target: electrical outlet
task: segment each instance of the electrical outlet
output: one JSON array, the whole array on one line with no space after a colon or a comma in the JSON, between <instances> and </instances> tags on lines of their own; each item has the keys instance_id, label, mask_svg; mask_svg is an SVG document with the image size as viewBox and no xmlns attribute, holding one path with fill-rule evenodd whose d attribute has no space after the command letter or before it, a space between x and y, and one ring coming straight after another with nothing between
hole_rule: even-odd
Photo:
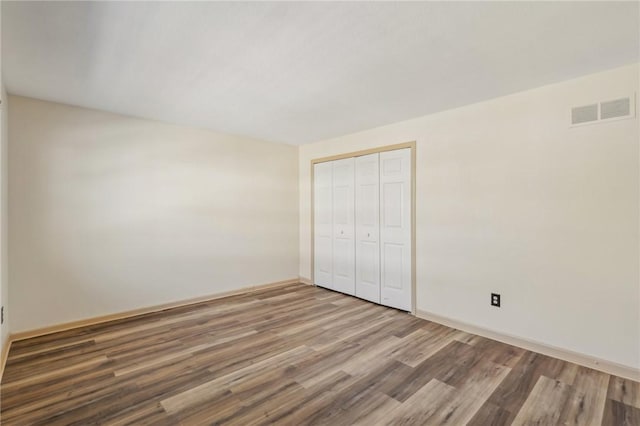
<instances>
[{"instance_id":1,"label":"electrical outlet","mask_svg":"<svg viewBox=\"0 0 640 426\"><path fill-rule=\"evenodd\" d=\"M500 307L501 305L500 298L500 294L495 293L491 293L491 305L496 307Z\"/></svg>"}]
</instances>

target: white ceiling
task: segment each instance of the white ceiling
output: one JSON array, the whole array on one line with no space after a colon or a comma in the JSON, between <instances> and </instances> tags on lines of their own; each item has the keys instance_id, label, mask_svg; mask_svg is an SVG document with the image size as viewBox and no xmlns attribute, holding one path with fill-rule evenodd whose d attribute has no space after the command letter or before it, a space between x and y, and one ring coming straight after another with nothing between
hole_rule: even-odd
<instances>
[{"instance_id":1,"label":"white ceiling","mask_svg":"<svg viewBox=\"0 0 640 426\"><path fill-rule=\"evenodd\" d=\"M9 93L170 122L196 126L268 140L300 144L395 122L639 61L639 2L544 2L301 3L107 2L2 2L2 56L3 78Z\"/></svg>"}]
</instances>

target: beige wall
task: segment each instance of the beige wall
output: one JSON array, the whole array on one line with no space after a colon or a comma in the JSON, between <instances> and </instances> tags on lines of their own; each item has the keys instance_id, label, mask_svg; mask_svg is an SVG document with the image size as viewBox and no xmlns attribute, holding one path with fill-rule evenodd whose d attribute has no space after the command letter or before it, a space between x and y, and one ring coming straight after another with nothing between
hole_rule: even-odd
<instances>
[{"instance_id":1,"label":"beige wall","mask_svg":"<svg viewBox=\"0 0 640 426\"><path fill-rule=\"evenodd\" d=\"M10 196L9 204L10 234L10 284L12 319L11 330L15 332L237 289L242 287L296 278L298 267L298 240L297 147L248 139L19 97L11 96L9 116Z\"/></svg>"},{"instance_id":2,"label":"beige wall","mask_svg":"<svg viewBox=\"0 0 640 426\"><path fill-rule=\"evenodd\" d=\"M299 147L300 200L300 276L310 278L310 159L408 141L417 141L417 220L416 229L417 309L426 312L631 367L640 367L639 189L638 119L633 119L569 128L570 107L602 100L608 100L638 92L638 65L634 65L437 114ZM490 292L502 293L502 307L498 309L489 306Z\"/></svg>"},{"instance_id":3,"label":"beige wall","mask_svg":"<svg viewBox=\"0 0 640 426\"><path fill-rule=\"evenodd\" d=\"M1 90L1 95L0 112L1 116L0 129L0 305L5 307L4 322L0 327L0 354L1 354L10 332L9 319L10 314L9 307L8 263L8 173L8 168L7 164L8 160L7 152L8 144L8 97L3 84Z\"/></svg>"}]
</instances>

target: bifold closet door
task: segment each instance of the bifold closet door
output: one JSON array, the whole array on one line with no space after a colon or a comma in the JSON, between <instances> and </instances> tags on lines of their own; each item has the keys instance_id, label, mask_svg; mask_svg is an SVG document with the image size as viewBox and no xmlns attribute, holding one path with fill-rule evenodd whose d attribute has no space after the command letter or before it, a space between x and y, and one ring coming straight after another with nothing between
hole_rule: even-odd
<instances>
[{"instance_id":1,"label":"bifold closet door","mask_svg":"<svg viewBox=\"0 0 640 426\"><path fill-rule=\"evenodd\" d=\"M333 173L333 289L351 295L355 295L355 233L354 214L355 158L348 158L340 160L332 161Z\"/></svg>"},{"instance_id":2,"label":"bifold closet door","mask_svg":"<svg viewBox=\"0 0 640 426\"><path fill-rule=\"evenodd\" d=\"M379 198L379 154L377 153L355 158L355 217L356 261L356 296L373 302L380 303L380 255L379 232L379 213L380 209Z\"/></svg>"},{"instance_id":3,"label":"bifold closet door","mask_svg":"<svg viewBox=\"0 0 640 426\"><path fill-rule=\"evenodd\" d=\"M333 165L330 161L325 163L319 163L314 165L314 280L315 284L326 288L333 289L333 181Z\"/></svg>"},{"instance_id":4,"label":"bifold closet door","mask_svg":"<svg viewBox=\"0 0 640 426\"><path fill-rule=\"evenodd\" d=\"M380 217L381 303L385 305L408 311L411 310L412 285L411 276L412 247L411 237L411 152L408 148L380 153Z\"/></svg>"}]
</instances>

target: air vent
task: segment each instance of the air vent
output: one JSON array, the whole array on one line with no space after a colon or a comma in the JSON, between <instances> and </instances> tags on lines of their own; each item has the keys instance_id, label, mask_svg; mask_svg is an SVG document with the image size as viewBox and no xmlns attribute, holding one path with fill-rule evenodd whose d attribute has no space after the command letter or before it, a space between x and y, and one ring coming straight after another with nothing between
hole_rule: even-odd
<instances>
[{"instance_id":1,"label":"air vent","mask_svg":"<svg viewBox=\"0 0 640 426\"><path fill-rule=\"evenodd\" d=\"M572 108L571 117L571 121L572 125L596 121L598 120L598 104L593 104L591 105L581 106Z\"/></svg>"},{"instance_id":2,"label":"air vent","mask_svg":"<svg viewBox=\"0 0 640 426\"><path fill-rule=\"evenodd\" d=\"M571 127L595 123L599 123L635 117L636 100L635 93L630 96L581 106L571 108Z\"/></svg>"},{"instance_id":3,"label":"air vent","mask_svg":"<svg viewBox=\"0 0 640 426\"><path fill-rule=\"evenodd\" d=\"M630 98L624 98L600 103L600 119L604 120L614 118L626 117L630 116L631 111L630 108Z\"/></svg>"}]
</instances>

